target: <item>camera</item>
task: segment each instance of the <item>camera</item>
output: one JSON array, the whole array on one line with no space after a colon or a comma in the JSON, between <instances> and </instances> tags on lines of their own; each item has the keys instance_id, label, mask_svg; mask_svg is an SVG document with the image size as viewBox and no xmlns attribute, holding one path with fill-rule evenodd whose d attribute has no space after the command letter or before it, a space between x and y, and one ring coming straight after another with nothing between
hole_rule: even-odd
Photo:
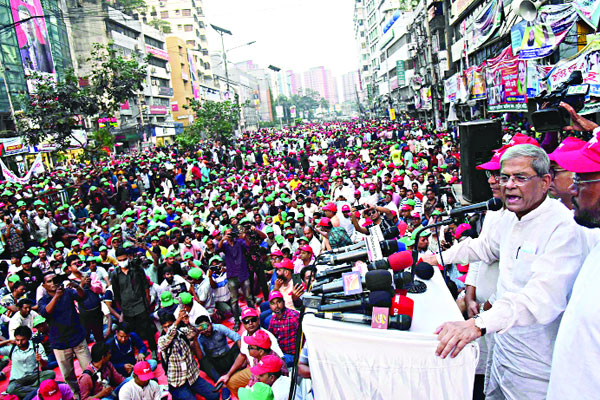
<instances>
[{"instance_id":1,"label":"camera","mask_svg":"<svg viewBox=\"0 0 600 400\"><path fill-rule=\"evenodd\" d=\"M52 280L54 284L58 286L59 287L64 289L64 282L69 282L68 275L66 274L59 274L55 276L54 276Z\"/></svg>"},{"instance_id":2,"label":"camera","mask_svg":"<svg viewBox=\"0 0 600 400\"><path fill-rule=\"evenodd\" d=\"M354 207L356 211L361 211L365 209L366 209L366 205L364 204L360 204Z\"/></svg>"},{"instance_id":3,"label":"camera","mask_svg":"<svg viewBox=\"0 0 600 400\"><path fill-rule=\"evenodd\" d=\"M567 110L560 106L560 102L568 103L577 113L585 106L585 99L589 89L589 85L583 83L583 77L581 71L577 70L572 72L568 79L557 87L551 92L544 91L532 100L539 106L544 108L534 112L531 114L533 125L537 131L542 132L560 131L565 126L570 125L570 116Z\"/></svg>"}]
</instances>

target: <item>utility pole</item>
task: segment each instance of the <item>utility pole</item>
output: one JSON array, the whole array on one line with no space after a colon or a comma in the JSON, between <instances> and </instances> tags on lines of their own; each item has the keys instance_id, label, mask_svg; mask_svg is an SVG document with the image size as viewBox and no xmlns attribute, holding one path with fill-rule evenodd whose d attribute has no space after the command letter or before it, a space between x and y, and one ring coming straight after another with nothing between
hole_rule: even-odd
<instances>
[{"instance_id":1,"label":"utility pole","mask_svg":"<svg viewBox=\"0 0 600 400\"><path fill-rule=\"evenodd\" d=\"M211 24L211 27L220 34L221 37L222 47L223 58L225 66L226 84L226 89L228 94L230 89L229 82L228 67L227 56L224 45L224 34L231 35L232 35L232 32L226 29L219 27L215 25Z\"/></svg>"}]
</instances>

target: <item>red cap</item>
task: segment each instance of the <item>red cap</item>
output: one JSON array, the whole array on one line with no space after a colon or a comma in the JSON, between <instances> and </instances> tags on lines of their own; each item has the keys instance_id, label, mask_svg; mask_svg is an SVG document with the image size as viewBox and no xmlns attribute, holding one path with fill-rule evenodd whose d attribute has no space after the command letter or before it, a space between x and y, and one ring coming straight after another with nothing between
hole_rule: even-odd
<instances>
[{"instance_id":1,"label":"red cap","mask_svg":"<svg viewBox=\"0 0 600 400\"><path fill-rule=\"evenodd\" d=\"M583 149L587 142L577 138L573 137L566 137L561 143L552 153L548 154L549 159L556 162L555 156L565 152L576 151Z\"/></svg>"},{"instance_id":2,"label":"red cap","mask_svg":"<svg viewBox=\"0 0 600 400\"><path fill-rule=\"evenodd\" d=\"M271 256L279 256L283 257L285 255L281 252L282 251L278 249L274 251L271 254Z\"/></svg>"},{"instance_id":3,"label":"red cap","mask_svg":"<svg viewBox=\"0 0 600 400\"><path fill-rule=\"evenodd\" d=\"M47 379L49 380L42 381L38 391L42 396L44 400L59 400L62 398L62 394L59 389L57 382L51 379Z\"/></svg>"},{"instance_id":4,"label":"red cap","mask_svg":"<svg viewBox=\"0 0 600 400\"><path fill-rule=\"evenodd\" d=\"M577 173L585 173L600 172L600 144L598 140L598 136L594 136L591 140L584 145L581 149L567 152L555 152L553 157L555 162L565 169Z\"/></svg>"},{"instance_id":5,"label":"red cap","mask_svg":"<svg viewBox=\"0 0 600 400\"><path fill-rule=\"evenodd\" d=\"M271 340L267 333L262 329L257 330L252 336L245 336L244 341L249 345L257 346L266 349L271 349Z\"/></svg>"},{"instance_id":6,"label":"red cap","mask_svg":"<svg viewBox=\"0 0 600 400\"><path fill-rule=\"evenodd\" d=\"M531 144L540 147L539 144L536 139L533 138L529 136L520 133L516 133L507 145L508 147L520 144Z\"/></svg>"},{"instance_id":7,"label":"red cap","mask_svg":"<svg viewBox=\"0 0 600 400\"><path fill-rule=\"evenodd\" d=\"M311 246L307 245L304 245L299 248L300 251L305 251L310 253L313 254L313 250L312 250Z\"/></svg>"},{"instance_id":8,"label":"red cap","mask_svg":"<svg viewBox=\"0 0 600 400\"><path fill-rule=\"evenodd\" d=\"M360 190L355 190L354 193L354 195L361 195L361 194Z\"/></svg>"},{"instance_id":9,"label":"red cap","mask_svg":"<svg viewBox=\"0 0 600 400\"><path fill-rule=\"evenodd\" d=\"M215 237L219 235L220 234L219 230L215 230L212 232L212 236Z\"/></svg>"},{"instance_id":10,"label":"red cap","mask_svg":"<svg viewBox=\"0 0 600 400\"><path fill-rule=\"evenodd\" d=\"M331 202L325 205L325 206L321 208L325 211L337 212L337 207L335 203Z\"/></svg>"},{"instance_id":11,"label":"red cap","mask_svg":"<svg viewBox=\"0 0 600 400\"><path fill-rule=\"evenodd\" d=\"M275 269L283 269L294 270L294 266L293 262L289 259L285 258L279 263L277 263L274 265Z\"/></svg>"},{"instance_id":12,"label":"red cap","mask_svg":"<svg viewBox=\"0 0 600 400\"><path fill-rule=\"evenodd\" d=\"M261 375L267 373L275 373L280 371L283 365L283 361L278 356L274 355L267 355L262 357L258 364L251 368L251 373L256 376Z\"/></svg>"},{"instance_id":13,"label":"red cap","mask_svg":"<svg viewBox=\"0 0 600 400\"><path fill-rule=\"evenodd\" d=\"M329 218L325 217L324 217L322 218L321 218L318 225L320 226L324 226L324 227L332 225L331 224L331 220Z\"/></svg>"},{"instance_id":14,"label":"red cap","mask_svg":"<svg viewBox=\"0 0 600 400\"><path fill-rule=\"evenodd\" d=\"M515 145L522 144L531 144L539 147L539 143L535 139L523 134L517 133L513 137L509 143L496 150L490 161L476 166L476 169L481 170L500 170L500 160L505 151L509 148Z\"/></svg>"},{"instance_id":15,"label":"red cap","mask_svg":"<svg viewBox=\"0 0 600 400\"><path fill-rule=\"evenodd\" d=\"M140 361L135 364L133 371L138 378L143 381L147 381L154 378L154 374L148 362L146 361Z\"/></svg>"},{"instance_id":16,"label":"red cap","mask_svg":"<svg viewBox=\"0 0 600 400\"><path fill-rule=\"evenodd\" d=\"M342 212L349 212L350 210L350 206L346 204L342 206Z\"/></svg>"},{"instance_id":17,"label":"red cap","mask_svg":"<svg viewBox=\"0 0 600 400\"><path fill-rule=\"evenodd\" d=\"M243 309L241 313L241 319L243 319L247 317L257 317L258 315L256 309L248 307L247 307Z\"/></svg>"},{"instance_id":18,"label":"red cap","mask_svg":"<svg viewBox=\"0 0 600 400\"><path fill-rule=\"evenodd\" d=\"M283 299L283 296L281 292L277 290L273 290L269 295L269 299L268 300L270 301L274 299L279 298Z\"/></svg>"}]
</instances>

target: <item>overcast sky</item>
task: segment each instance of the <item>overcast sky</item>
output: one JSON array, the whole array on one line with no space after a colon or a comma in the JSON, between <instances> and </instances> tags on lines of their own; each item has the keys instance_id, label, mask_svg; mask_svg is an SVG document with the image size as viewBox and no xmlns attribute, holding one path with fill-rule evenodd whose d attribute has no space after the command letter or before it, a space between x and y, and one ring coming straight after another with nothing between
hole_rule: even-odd
<instances>
[{"instance_id":1,"label":"overcast sky","mask_svg":"<svg viewBox=\"0 0 600 400\"><path fill-rule=\"evenodd\" d=\"M203 0L206 22L230 30L233 36L225 36L225 48L230 49L236 46L255 40L256 44L228 51L228 57L231 62L238 62L250 59L264 68L271 64L286 70L303 72L312 67L323 66L330 69L335 77L357 69L357 56L353 28L353 0ZM220 36L209 26L208 31L209 47L211 51L221 51Z\"/></svg>"}]
</instances>

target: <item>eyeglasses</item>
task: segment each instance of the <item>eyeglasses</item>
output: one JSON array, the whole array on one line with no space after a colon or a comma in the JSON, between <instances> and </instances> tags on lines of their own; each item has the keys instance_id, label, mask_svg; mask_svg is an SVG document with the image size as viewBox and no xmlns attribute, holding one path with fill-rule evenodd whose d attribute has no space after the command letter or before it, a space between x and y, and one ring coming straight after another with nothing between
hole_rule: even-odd
<instances>
[{"instance_id":1,"label":"eyeglasses","mask_svg":"<svg viewBox=\"0 0 600 400\"><path fill-rule=\"evenodd\" d=\"M552 179L555 179L558 174L564 172L570 172L566 170L561 168L550 168L549 171L550 176L551 174Z\"/></svg>"},{"instance_id":2,"label":"eyeglasses","mask_svg":"<svg viewBox=\"0 0 600 400\"><path fill-rule=\"evenodd\" d=\"M494 171L486 170L485 173L487 178L494 177L497 181L500 176L500 172L498 171Z\"/></svg>"},{"instance_id":3,"label":"eyeglasses","mask_svg":"<svg viewBox=\"0 0 600 400\"><path fill-rule=\"evenodd\" d=\"M251 317L249 318L244 319L241 321L245 324L254 323L258 321L257 317Z\"/></svg>"},{"instance_id":4,"label":"eyeglasses","mask_svg":"<svg viewBox=\"0 0 600 400\"><path fill-rule=\"evenodd\" d=\"M512 180L515 186L518 187L522 186L532 179L536 177L539 177L539 175L528 176L520 175L512 175L500 174L499 180L501 186L505 186L510 182L508 181Z\"/></svg>"},{"instance_id":5,"label":"eyeglasses","mask_svg":"<svg viewBox=\"0 0 600 400\"><path fill-rule=\"evenodd\" d=\"M366 214L368 216L373 214L378 211L374 209L370 209L370 210L365 211L365 216Z\"/></svg>"},{"instance_id":6,"label":"eyeglasses","mask_svg":"<svg viewBox=\"0 0 600 400\"><path fill-rule=\"evenodd\" d=\"M600 182L600 179L588 180L581 180L579 176L577 175L576 174L573 178L573 187L575 191L581 189L582 184L584 184Z\"/></svg>"},{"instance_id":7,"label":"eyeglasses","mask_svg":"<svg viewBox=\"0 0 600 400\"><path fill-rule=\"evenodd\" d=\"M248 350L260 350L261 348L257 346L249 345L248 348Z\"/></svg>"}]
</instances>

